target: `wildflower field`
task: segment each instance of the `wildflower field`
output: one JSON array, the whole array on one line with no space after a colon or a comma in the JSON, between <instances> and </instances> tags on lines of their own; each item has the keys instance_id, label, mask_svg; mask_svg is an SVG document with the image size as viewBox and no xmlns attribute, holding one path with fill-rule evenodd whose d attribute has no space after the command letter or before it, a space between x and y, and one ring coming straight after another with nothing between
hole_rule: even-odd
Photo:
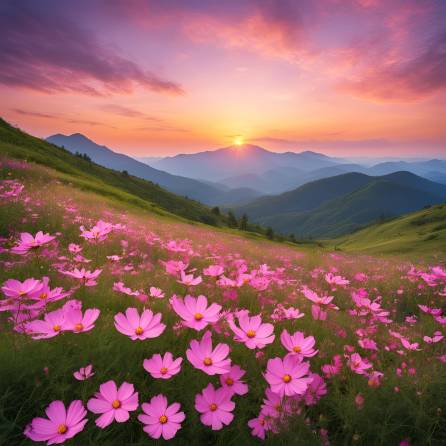
<instances>
[{"instance_id":1,"label":"wildflower field","mask_svg":"<svg viewBox=\"0 0 446 446\"><path fill-rule=\"evenodd\" d=\"M445 253L425 259L365 256L275 243L143 211L57 181L52 170L6 158L1 160L0 195L0 259L1 263L0 330L0 444L9 446L34 444L111 445L179 444L214 445L264 444L285 445L446 445L446 355L444 339L446 282Z\"/></svg>"}]
</instances>

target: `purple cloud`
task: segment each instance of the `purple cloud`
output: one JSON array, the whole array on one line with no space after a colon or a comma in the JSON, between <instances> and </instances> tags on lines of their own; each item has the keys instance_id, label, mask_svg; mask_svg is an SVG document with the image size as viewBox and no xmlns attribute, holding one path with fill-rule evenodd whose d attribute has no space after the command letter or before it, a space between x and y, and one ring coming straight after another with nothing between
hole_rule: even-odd
<instances>
[{"instance_id":1,"label":"purple cloud","mask_svg":"<svg viewBox=\"0 0 446 446\"><path fill-rule=\"evenodd\" d=\"M185 92L179 84L162 78L154 73L145 70L132 61L120 55L115 51L104 45L91 33L59 11L61 4L56 2L13 1L2 2L0 6L0 83L10 87L23 87L46 93L73 92L91 95L101 95L113 93L129 93L137 86L163 94L180 95ZM64 5L74 5L73 2Z\"/></svg>"}]
</instances>

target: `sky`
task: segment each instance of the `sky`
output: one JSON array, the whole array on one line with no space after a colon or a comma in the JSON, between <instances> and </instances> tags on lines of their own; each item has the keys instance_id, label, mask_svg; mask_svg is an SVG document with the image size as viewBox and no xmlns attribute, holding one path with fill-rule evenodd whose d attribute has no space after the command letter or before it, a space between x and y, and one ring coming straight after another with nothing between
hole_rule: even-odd
<instances>
[{"instance_id":1,"label":"sky","mask_svg":"<svg viewBox=\"0 0 446 446\"><path fill-rule=\"evenodd\" d=\"M236 141L256 144L274 151L317 150L330 155L371 156L446 156L446 0L228 0L0 0L0 116L36 136L45 137L55 133L81 133L120 152L138 156L160 156L201 151L231 145Z\"/></svg>"}]
</instances>

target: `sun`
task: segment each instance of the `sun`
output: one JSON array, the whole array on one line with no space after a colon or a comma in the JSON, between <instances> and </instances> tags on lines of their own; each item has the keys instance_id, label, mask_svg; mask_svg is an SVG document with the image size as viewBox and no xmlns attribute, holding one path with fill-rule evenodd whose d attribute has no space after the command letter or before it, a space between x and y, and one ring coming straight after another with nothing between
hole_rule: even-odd
<instances>
[{"instance_id":1,"label":"sun","mask_svg":"<svg viewBox=\"0 0 446 446\"><path fill-rule=\"evenodd\" d=\"M234 145L239 146L243 145L244 143L243 137L241 136L236 136L233 141Z\"/></svg>"}]
</instances>

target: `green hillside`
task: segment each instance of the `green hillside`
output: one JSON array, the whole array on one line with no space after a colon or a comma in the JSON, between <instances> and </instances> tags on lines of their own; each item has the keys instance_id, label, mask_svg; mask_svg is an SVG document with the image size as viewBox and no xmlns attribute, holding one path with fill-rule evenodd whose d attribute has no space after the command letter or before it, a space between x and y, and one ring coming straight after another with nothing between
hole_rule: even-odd
<instances>
[{"instance_id":1,"label":"green hillside","mask_svg":"<svg viewBox=\"0 0 446 446\"><path fill-rule=\"evenodd\" d=\"M59 180L71 183L85 190L90 190L132 205L152 210L159 213L168 212L192 220L219 226L226 226L225 217L216 215L207 207L198 202L171 193L151 182L127 174L102 167L92 162L72 154L68 151L40 139L31 136L10 125L0 117L0 153L11 157L25 160L56 169Z\"/></svg>"},{"instance_id":2,"label":"green hillside","mask_svg":"<svg viewBox=\"0 0 446 446\"><path fill-rule=\"evenodd\" d=\"M341 250L371 253L387 253L396 254L417 253L421 255L430 255L436 252L446 257L446 205L437 205L420 211L405 215L387 222L372 225L349 235L330 241L329 245Z\"/></svg>"},{"instance_id":3,"label":"green hillside","mask_svg":"<svg viewBox=\"0 0 446 446\"><path fill-rule=\"evenodd\" d=\"M312 237L316 238L335 237L349 233L369 223L420 209L429 204L442 202L445 197L383 179L378 179L353 192L324 203L316 209L307 212L283 214L259 219L260 223L264 225L272 225L278 230L286 233L293 232L300 237Z\"/></svg>"}]
</instances>

